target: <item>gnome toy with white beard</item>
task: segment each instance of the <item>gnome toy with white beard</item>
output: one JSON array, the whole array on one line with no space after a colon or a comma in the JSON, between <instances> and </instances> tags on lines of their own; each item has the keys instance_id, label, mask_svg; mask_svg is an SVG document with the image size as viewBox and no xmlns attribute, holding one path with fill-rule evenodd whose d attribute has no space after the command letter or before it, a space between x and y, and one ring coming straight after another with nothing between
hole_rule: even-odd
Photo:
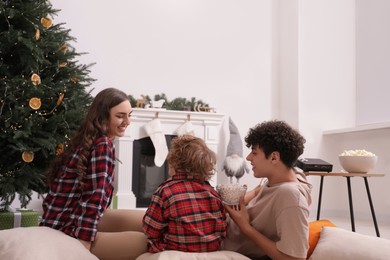
<instances>
[{"instance_id":1,"label":"gnome toy with white beard","mask_svg":"<svg viewBox=\"0 0 390 260\"><path fill-rule=\"evenodd\" d=\"M243 145L238 129L230 117L229 119L229 125L230 139L227 147L227 151L225 160L223 166L225 173L230 179L230 183L233 184L233 177L235 177L238 184L240 179L245 173L245 172L249 173L249 168L246 161L243 157Z\"/></svg>"}]
</instances>

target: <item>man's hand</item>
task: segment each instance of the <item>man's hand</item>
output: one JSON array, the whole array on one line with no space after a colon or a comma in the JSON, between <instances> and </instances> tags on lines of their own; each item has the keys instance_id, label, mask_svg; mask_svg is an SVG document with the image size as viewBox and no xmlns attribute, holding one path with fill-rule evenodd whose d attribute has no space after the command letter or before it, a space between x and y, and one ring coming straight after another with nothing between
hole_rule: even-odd
<instances>
[{"instance_id":1,"label":"man's hand","mask_svg":"<svg viewBox=\"0 0 390 260\"><path fill-rule=\"evenodd\" d=\"M239 205L229 206L230 205L225 205L225 209L228 213L231 219L238 225L241 230L245 233L248 228L249 226L250 228L250 222L249 215L246 208L244 199L243 195L240 199L240 203Z\"/></svg>"}]
</instances>

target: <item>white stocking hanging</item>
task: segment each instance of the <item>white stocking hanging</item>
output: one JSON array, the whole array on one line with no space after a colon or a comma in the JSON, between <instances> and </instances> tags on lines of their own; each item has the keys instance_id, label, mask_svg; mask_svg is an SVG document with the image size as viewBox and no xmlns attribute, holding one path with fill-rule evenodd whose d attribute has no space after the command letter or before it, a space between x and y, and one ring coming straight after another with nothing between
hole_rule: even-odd
<instances>
[{"instance_id":1,"label":"white stocking hanging","mask_svg":"<svg viewBox=\"0 0 390 260\"><path fill-rule=\"evenodd\" d=\"M194 129L192 123L190 121L186 121L183 125L179 126L176 130L177 135L180 136L185 134L192 135L194 136L195 134L194 133Z\"/></svg>"},{"instance_id":2,"label":"white stocking hanging","mask_svg":"<svg viewBox=\"0 0 390 260\"><path fill-rule=\"evenodd\" d=\"M163 135L161 124L159 119L154 119L145 125L144 127L148 135L151 139L155 149L155 155L154 162L157 167L161 167L164 163L168 154L168 147L166 141L164 133Z\"/></svg>"}]
</instances>

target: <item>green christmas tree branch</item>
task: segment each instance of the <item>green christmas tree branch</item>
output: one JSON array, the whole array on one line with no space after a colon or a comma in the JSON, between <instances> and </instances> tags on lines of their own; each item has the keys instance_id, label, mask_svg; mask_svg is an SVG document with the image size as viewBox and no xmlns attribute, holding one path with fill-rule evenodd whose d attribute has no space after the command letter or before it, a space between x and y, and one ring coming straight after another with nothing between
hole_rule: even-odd
<instances>
[{"instance_id":1,"label":"green christmas tree branch","mask_svg":"<svg viewBox=\"0 0 390 260\"><path fill-rule=\"evenodd\" d=\"M11 1L0 1L0 210L5 209L18 197L22 207L26 207L30 201L33 190L39 194L44 194L48 188L45 182L45 171L53 157L57 155L59 145L65 146L71 135L79 126L80 121L92 99L90 94L92 90L87 90L94 80L89 76L91 64L79 64L77 58L86 53L78 53L72 45L75 40L70 34L70 30L65 28L65 23L56 23L54 18L59 11L53 8L49 1L41 0L15 0Z\"/></svg>"}]
</instances>

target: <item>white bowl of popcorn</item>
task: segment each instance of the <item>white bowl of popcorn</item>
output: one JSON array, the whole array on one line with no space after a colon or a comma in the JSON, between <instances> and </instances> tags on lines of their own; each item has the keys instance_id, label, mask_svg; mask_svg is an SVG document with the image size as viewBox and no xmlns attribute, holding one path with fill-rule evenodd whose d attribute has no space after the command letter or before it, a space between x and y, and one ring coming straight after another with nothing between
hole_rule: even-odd
<instances>
[{"instance_id":1,"label":"white bowl of popcorn","mask_svg":"<svg viewBox=\"0 0 390 260\"><path fill-rule=\"evenodd\" d=\"M346 150L342 153L339 155L339 159L340 163L344 170L350 173L366 173L373 169L375 166L377 162L378 158L374 153L366 151L367 150L361 149L363 150Z\"/></svg>"},{"instance_id":2,"label":"white bowl of popcorn","mask_svg":"<svg viewBox=\"0 0 390 260\"><path fill-rule=\"evenodd\" d=\"M244 196L247 190L247 186L246 185L234 184L218 184L216 187L217 192L218 192L222 199L224 204L231 205L235 205L239 204L239 200L241 196Z\"/></svg>"}]
</instances>

